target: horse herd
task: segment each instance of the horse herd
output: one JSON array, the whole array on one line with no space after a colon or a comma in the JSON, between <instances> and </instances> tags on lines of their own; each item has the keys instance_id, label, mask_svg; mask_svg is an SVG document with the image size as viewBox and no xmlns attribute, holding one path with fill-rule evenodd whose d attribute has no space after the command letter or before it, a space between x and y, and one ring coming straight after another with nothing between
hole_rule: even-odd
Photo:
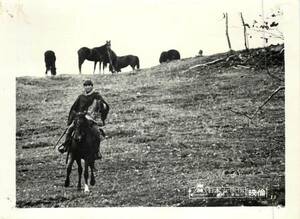
<instances>
[{"instance_id":1,"label":"horse herd","mask_svg":"<svg viewBox=\"0 0 300 219\"><path fill-rule=\"evenodd\" d=\"M117 56L115 52L111 48L111 42L107 40L104 45L99 47L95 47L91 49L87 47L82 47L77 51L78 57L78 62L79 72L81 75L81 67L85 60L94 62L93 75L95 72L96 66L99 61L99 74L101 71L101 63L103 67L103 73L109 63L109 71L113 73L117 72L121 72L121 69L131 65L132 70L139 69L140 67L140 62L138 56L132 55L121 56ZM51 75L56 75L56 69L55 64L56 58L55 53L51 50L49 50L44 53L44 58L46 66L46 70L45 75L49 70L51 73ZM180 59L180 53L176 50L172 49L168 51L163 51L160 56L159 61L160 63L167 62Z\"/></svg>"}]
</instances>

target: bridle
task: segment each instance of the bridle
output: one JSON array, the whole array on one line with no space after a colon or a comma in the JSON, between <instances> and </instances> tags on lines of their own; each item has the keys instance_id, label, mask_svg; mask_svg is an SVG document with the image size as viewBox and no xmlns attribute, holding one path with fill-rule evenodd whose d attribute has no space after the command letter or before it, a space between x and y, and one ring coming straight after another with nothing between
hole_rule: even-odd
<instances>
[{"instance_id":1,"label":"bridle","mask_svg":"<svg viewBox=\"0 0 300 219\"><path fill-rule=\"evenodd\" d=\"M86 113L80 113L82 112L78 113L77 114L74 120L74 126L73 139L77 142L83 141L82 140L85 134L84 129L87 125L87 119L85 117Z\"/></svg>"}]
</instances>

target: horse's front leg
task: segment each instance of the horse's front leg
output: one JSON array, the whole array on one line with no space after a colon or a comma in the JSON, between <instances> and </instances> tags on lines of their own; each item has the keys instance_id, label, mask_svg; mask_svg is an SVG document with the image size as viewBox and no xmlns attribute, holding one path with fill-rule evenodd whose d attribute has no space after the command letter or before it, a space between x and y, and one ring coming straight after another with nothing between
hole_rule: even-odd
<instances>
[{"instance_id":1,"label":"horse's front leg","mask_svg":"<svg viewBox=\"0 0 300 219\"><path fill-rule=\"evenodd\" d=\"M78 180L77 189L78 191L81 190L81 180L83 168L82 169L81 160L79 159L76 160L78 167Z\"/></svg>"},{"instance_id":2,"label":"horse's front leg","mask_svg":"<svg viewBox=\"0 0 300 219\"><path fill-rule=\"evenodd\" d=\"M136 70L135 69L135 65L131 65L132 71Z\"/></svg>"},{"instance_id":3,"label":"horse's front leg","mask_svg":"<svg viewBox=\"0 0 300 219\"><path fill-rule=\"evenodd\" d=\"M72 167L74 160L73 156L71 154L71 157L69 161L68 160L67 169L67 174L64 186L67 187L70 185L70 176L72 168Z\"/></svg>"},{"instance_id":4,"label":"horse's front leg","mask_svg":"<svg viewBox=\"0 0 300 219\"><path fill-rule=\"evenodd\" d=\"M46 65L46 69L45 73L47 76L47 74L49 70L49 66Z\"/></svg>"},{"instance_id":5,"label":"horse's front leg","mask_svg":"<svg viewBox=\"0 0 300 219\"><path fill-rule=\"evenodd\" d=\"M85 185L84 192L87 193L89 192L88 181L88 175L89 177L88 170L88 164L87 160L85 160L84 165L84 173Z\"/></svg>"},{"instance_id":6,"label":"horse's front leg","mask_svg":"<svg viewBox=\"0 0 300 219\"><path fill-rule=\"evenodd\" d=\"M99 61L99 74L101 74L101 61Z\"/></svg>"},{"instance_id":7,"label":"horse's front leg","mask_svg":"<svg viewBox=\"0 0 300 219\"><path fill-rule=\"evenodd\" d=\"M94 66L93 75L95 72L97 61L94 61Z\"/></svg>"},{"instance_id":8,"label":"horse's front leg","mask_svg":"<svg viewBox=\"0 0 300 219\"><path fill-rule=\"evenodd\" d=\"M93 161L90 166L91 173L91 177L90 184L91 186L95 185L96 181L95 182L94 169L94 161Z\"/></svg>"},{"instance_id":9,"label":"horse's front leg","mask_svg":"<svg viewBox=\"0 0 300 219\"><path fill-rule=\"evenodd\" d=\"M79 70L79 74L81 74L81 69L82 65L85 60L85 59L79 56L78 57L78 64Z\"/></svg>"}]
</instances>

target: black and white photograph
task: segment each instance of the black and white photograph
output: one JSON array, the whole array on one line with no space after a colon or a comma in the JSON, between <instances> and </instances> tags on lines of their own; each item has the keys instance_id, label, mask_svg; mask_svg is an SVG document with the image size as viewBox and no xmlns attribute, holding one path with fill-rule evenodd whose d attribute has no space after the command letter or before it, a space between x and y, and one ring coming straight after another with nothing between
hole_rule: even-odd
<instances>
[{"instance_id":1,"label":"black and white photograph","mask_svg":"<svg viewBox=\"0 0 300 219\"><path fill-rule=\"evenodd\" d=\"M1 68L13 84L12 118L13 134L12 152L12 178L14 185L10 201L16 210L53 208L70 209L109 209L119 207L159 207L177 209L201 209L210 207L261 207L285 209L288 204L287 191L287 171L291 176L294 170L287 163L289 156L286 151L298 144L293 142L296 131L289 135L289 122L300 122L288 115L291 101L287 95L294 92L294 98L300 99L293 83L299 83L299 56L299 40L294 45L291 30L299 37L299 27L290 27L293 21L298 24L299 17L291 18L292 9L300 4L294 0L254 0L250 1L224 0L201 1L197 0L130 0L126 1L116 0L59 1L2 0L0 4L0 21L6 36L2 45L1 60L6 62ZM298 99L292 107L294 111L300 110ZM291 74L297 74L295 79L291 79Z\"/></svg>"}]
</instances>

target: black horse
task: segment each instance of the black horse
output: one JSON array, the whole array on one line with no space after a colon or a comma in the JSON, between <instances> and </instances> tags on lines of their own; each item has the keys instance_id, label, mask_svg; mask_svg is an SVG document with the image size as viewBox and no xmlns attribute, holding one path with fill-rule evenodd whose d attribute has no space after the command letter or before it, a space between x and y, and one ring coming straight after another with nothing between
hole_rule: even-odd
<instances>
[{"instance_id":1,"label":"black horse","mask_svg":"<svg viewBox=\"0 0 300 219\"><path fill-rule=\"evenodd\" d=\"M160 56L159 61L160 63L167 62L174 60L176 60L180 59L180 54L177 50L173 49L170 50L166 51L163 51Z\"/></svg>"},{"instance_id":2,"label":"black horse","mask_svg":"<svg viewBox=\"0 0 300 219\"><path fill-rule=\"evenodd\" d=\"M100 143L100 136L95 136L89 131L90 127L89 122L86 117L86 113L77 113L74 119L75 125L73 135L70 146L68 149L67 162L67 174L64 186L68 187L70 183L70 176L72 168L74 161L76 161L78 168L78 180L77 189L80 190L81 188L81 177L83 169L81 163L81 159L85 160L84 161L84 172L85 186L84 191L89 192L88 182L89 172L90 167L91 174L90 185L95 185L94 168L95 159L94 154L95 154L95 150ZM70 159L68 160L69 155Z\"/></svg>"},{"instance_id":3,"label":"black horse","mask_svg":"<svg viewBox=\"0 0 300 219\"><path fill-rule=\"evenodd\" d=\"M109 57L105 57L102 62L103 66L103 71L104 73L104 69L108 66L106 65L109 64L109 69L112 73L113 72ZM114 67L115 65L115 71L116 69L117 61L117 57L116 53L112 50L109 50L111 51L111 57L112 57L111 61L113 65Z\"/></svg>"},{"instance_id":4,"label":"black horse","mask_svg":"<svg viewBox=\"0 0 300 219\"><path fill-rule=\"evenodd\" d=\"M103 63L107 61L109 63L113 66L113 70L115 69L116 57L115 53L111 50L111 45L110 41L106 41L106 44L102 46L92 48L92 49L85 47L80 48L77 52L78 56L79 73L81 74L81 67L84 61L86 60L93 61L94 63L94 69L93 74L95 71L95 70L97 62L99 62L99 73L101 70L101 65L102 61Z\"/></svg>"},{"instance_id":5,"label":"black horse","mask_svg":"<svg viewBox=\"0 0 300 219\"><path fill-rule=\"evenodd\" d=\"M47 76L47 72L50 71L52 76L56 75L56 69L55 64L56 58L55 53L51 50L47 50L44 54L44 59L46 67L46 71L45 73Z\"/></svg>"},{"instance_id":6,"label":"black horse","mask_svg":"<svg viewBox=\"0 0 300 219\"><path fill-rule=\"evenodd\" d=\"M131 55L127 55L125 56L121 56L119 57L118 55L116 65L116 70L117 72L121 72L121 69L126 67L130 65L133 71L134 69L135 71L135 66L138 70L140 68L140 64L138 56ZM111 67L110 70L111 72Z\"/></svg>"},{"instance_id":7,"label":"black horse","mask_svg":"<svg viewBox=\"0 0 300 219\"><path fill-rule=\"evenodd\" d=\"M168 58L168 53L165 51L163 51L160 56L159 61L160 63L167 62Z\"/></svg>"}]
</instances>

